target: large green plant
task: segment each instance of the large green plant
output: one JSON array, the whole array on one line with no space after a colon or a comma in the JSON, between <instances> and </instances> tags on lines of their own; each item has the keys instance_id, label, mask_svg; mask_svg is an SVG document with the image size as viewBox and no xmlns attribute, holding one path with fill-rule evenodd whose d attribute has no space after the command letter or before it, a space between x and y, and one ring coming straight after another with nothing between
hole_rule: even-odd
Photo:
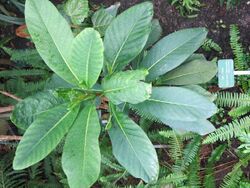
<instances>
[{"instance_id":1,"label":"large green plant","mask_svg":"<svg viewBox=\"0 0 250 188\"><path fill-rule=\"evenodd\" d=\"M36 163L48 155L66 135L62 159L62 166L67 176L70 187L89 187L97 180L100 170L101 157L98 138L101 130L100 122L102 112L100 109L107 108L109 115L108 122L105 128L111 140L114 155L120 164L132 175L149 183L157 180L159 167L156 153L154 147L142 129L132 120L128 116L124 111L129 107L145 117L168 125L175 129L185 131L194 131L204 135L213 131L214 127L206 119L215 113L217 107L206 97L207 93L200 87L191 85L193 83L199 84L209 80L216 74L216 65L205 61L204 57L195 55L191 56L205 40L207 32L204 28L185 29L174 33L162 39L147 52L145 50L156 42L154 32L160 30L154 28L159 26L157 20L152 22L153 10L152 4L148 2L137 5L125 11L112 21L106 30L103 42L98 32L91 28L86 28L74 38L69 25L49 0L26 0L25 11L25 16L27 27L38 52L48 66L58 75L71 84L66 84L57 77L53 77L57 90L47 90L25 99L16 106L11 118L18 127L26 131L17 148L13 165L14 169L23 169ZM184 87L166 87L166 85L175 85L174 79L178 85L189 85ZM129 66L130 62L139 69L135 70ZM49 84L47 89L51 89L53 84ZM169 73L171 79L165 79ZM205 72L202 64L207 68Z\"/></svg>"}]
</instances>

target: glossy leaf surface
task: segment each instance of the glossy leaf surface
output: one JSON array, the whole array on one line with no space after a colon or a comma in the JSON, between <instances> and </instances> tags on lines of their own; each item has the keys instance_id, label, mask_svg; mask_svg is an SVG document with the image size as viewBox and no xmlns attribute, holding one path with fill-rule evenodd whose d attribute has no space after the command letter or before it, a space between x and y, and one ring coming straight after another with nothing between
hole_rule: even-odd
<instances>
[{"instance_id":1,"label":"glossy leaf surface","mask_svg":"<svg viewBox=\"0 0 250 188\"><path fill-rule=\"evenodd\" d=\"M146 182L152 182L158 179L158 175L159 167L157 155L155 150L152 144L143 130L128 117L122 113L117 111L116 112L113 108L112 113L114 118L112 127L109 131L109 135L111 139L113 153L116 158L120 164L124 166L129 173L134 176L142 179Z\"/></svg>"},{"instance_id":2,"label":"glossy leaf surface","mask_svg":"<svg viewBox=\"0 0 250 188\"><path fill-rule=\"evenodd\" d=\"M16 170L24 169L40 161L48 155L59 143L63 137L68 131L74 121L76 117L78 112L78 108L69 111L67 108L67 104L63 104L44 112L40 114L27 130L17 148L16 153L13 164L13 168Z\"/></svg>"},{"instance_id":3,"label":"glossy leaf surface","mask_svg":"<svg viewBox=\"0 0 250 188\"><path fill-rule=\"evenodd\" d=\"M71 52L70 64L72 68L72 70L77 77L79 81L81 86L87 88L91 88L96 82L99 76L103 66L103 50L104 52L102 40L99 33L93 29L91 28L85 28L81 33L77 35L73 42Z\"/></svg>"},{"instance_id":4,"label":"glossy leaf surface","mask_svg":"<svg viewBox=\"0 0 250 188\"><path fill-rule=\"evenodd\" d=\"M104 41L105 53L105 57L111 72L118 71L122 69L133 59L141 52L145 45L147 41L151 28L151 21L153 14L153 7L152 3L146 2L134 6L125 11L119 15L113 20L111 24L107 29L105 35Z\"/></svg>"},{"instance_id":5,"label":"glossy leaf surface","mask_svg":"<svg viewBox=\"0 0 250 188\"><path fill-rule=\"evenodd\" d=\"M141 63L141 68L145 68L149 71L149 75L147 76L147 80L151 81L155 79L159 76L164 74L180 65L182 63L198 49L202 44L206 38L207 33L206 29L202 28L194 28L190 29L184 29L173 33L165 37L155 44Z\"/></svg>"},{"instance_id":6,"label":"glossy leaf surface","mask_svg":"<svg viewBox=\"0 0 250 188\"><path fill-rule=\"evenodd\" d=\"M100 132L100 128L99 119L97 113L93 104L87 104L79 113L74 123L67 136L63 150L62 161L63 170L67 176L70 187L89 187L96 181L98 177L100 172L101 158L98 139Z\"/></svg>"},{"instance_id":7,"label":"glossy leaf surface","mask_svg":"<svg viewBox=\"0 0 250 188\"><path fill-rule=\"evenodd\" d=\"M74 84L78 83L79 81L76 75L74 74L70 65L69 58L71 45L74 38L71 30L69 25L56 8L50 1L46 0L27 0L25 6L25 18L28 29L34 43L38 52L45 62L54 72L67 81Z\"/></svg>"},{"instance_id":8,"label":"glossy leaf surface","mask_svg":"<svg viewBox=\"0 0 250 188\"><path fill-rule=\"evenodd\" d=\"M12 113L11 117L11 121L19 128L23 130L26 130L31 124L37 116L38 115L42 112L61 104L63 100L56 97L54 95L52 90L47 90L49 91L39 92L32 96L26 98L19 102L15 107Z\"/></svg>"},{"instance_id":9,"label":"glossy leaf surface","mask_svg":"<svg viewBox=\"0 0 250 188\"><path fill-rule=\"evenodd\" d=\"M151 93L151 84L146 83L141 80L145 80L146 74L147 76L147 71L143 70L135 70L133 71L129 71L119 72L107 77L103 79L102 86L105 94L113 103L118 105L119 104L124 102L128 102L134 104L141 102L149 98Z\"/></svg>"}]
</instances>

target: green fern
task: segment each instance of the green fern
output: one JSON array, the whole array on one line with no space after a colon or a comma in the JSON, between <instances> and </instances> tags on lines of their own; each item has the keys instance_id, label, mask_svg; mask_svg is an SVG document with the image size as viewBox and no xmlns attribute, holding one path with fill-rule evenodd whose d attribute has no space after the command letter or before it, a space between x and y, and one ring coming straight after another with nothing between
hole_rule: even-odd
<instances>
[{"instance_id":1,"label":"green fern","mask_svg":"<svg viewBox=\"0 0 250 188\"><path fill-rule=\"evenodd\" d=\"M220 187L221 188L237 188L239 187L239 183L243 174L242 167L246 167L247 166L250 159L250 155L246 155L241 157L240 156L240 161L236 164L234 166L231 172L225 176L223 182Z\"/></svg>"},{"instance_id":2,"label":"green fern","mask_svg":"<svg viewBox=\"0 0 250 188\"><path fill-rule=\"evenodd\" d=\"M234 108L228 113L231 117L236 118L237 118L246 114L250 112L250 106L240 106L236 108Z\"/></svg>"},{"instance_id":3,"label":"green fern","mask_svg":"<svg viewBox=\"0 0 250 188\"><path fill-rule=\"evenodd\" d=\"M201 144L201 137L202 136L198 135L197 136L193 138L190 142L185 148L183 152L183 160L184 166L187 166L193 162L196 156L199 151Z\"/></svg>"},{"instance_id":4,"label":"green fern","mask_svg":"<svg viewBox=\"0 0 250 188\"><path fill-rule=\"evenodd\" d=\"M206 39L202 46L202 47L204 50L209 52L210 51L214 50L221 53L222 51L221 47L215 42L211 39Z\"/></svg>"},{"instance_id":5,"label":"green fern","mask_svg":"<svg viewBox=\"0 0 250 188\"><path fill-rule=\"evenodd\" d=\"M233 107L246 106L250 106L250 95L246 94L239 93L223 92L218 94L217 99L216 101L217 105L224 107Z\"/></svg>"},{"instance_id":6,"label":"green fern","mask_svg":"<svg viewBox=\"0 0 250 188\"><path fill-rule=\"evenodd\" d=\"M104 165L110 168L111 169L112 169L119 172L124 171L124 168L117 164L110 160L113 160L111 159L112 157L111 155L105 156L106 155L102 155L101 161L103 165Z\"/></svg>"},{"instance_id":7,"label":"green fern","mask_svg":"<svg viewBox=\"0 0 250 188\"><path fill-rule=\"evenodd\" d=\"M239 29L237 25L231 25L230 28L230 44L233 51L234 56L235 56L234 60L235 64L235 68L238 70L243 70L248 67L246 61L245 56L242 45L239 41L240 41L240 38L239 33L240 35Z\"/></svg>"},{"instance_id":8,"label":"green fern","mask_svg":"<svg viewBox=\"0 0 250 188\"><path fill-rule=\"evenodd\" d=\"M180 135L178 135L175 131L171 130L167 131L160 131L159 134L164 137L167 138L168 138L169 148L169 154L172 159L175 163L178 163L182 157L183 145L183 143Z\"/></svg>"},{"instance_id":9,"label":"green fern","mask_svg":"<svg viewBox=\"0 0 250 188\"><path fill-rule=\"evenodd\" d=\"M220 141L231 140L229 139L241 136L243 130L244 131L248 131L250 127L250 116L249 116L238 120L237 120L229 124L219 128L215 131L211 133L207 136L203 142L203 144L216 143L214 142Z\"/></svg>"},{"instance_id":10,"label":"green fern","mask_svg":"<svg viewBox=\"0 0 250 188\"><path fill-rule=\"evenodd\" d=\"M201 182L199 174L200 168L200 161L199 154L197 153L194 158L194 159L190 165L188 171L188 180L187 185L194 188L200 188L201 186Z\"/></svg>"},{"instance_id":11,"label":"green fern","mask_svg":"<svg viewBox=\"0 0 250 188\"><path fill-rule=\"evenodd\" d=\"M177 186L183 182L187 180L187 176L185 174L179 173L172 173L170 174L165 177L159 179L157 183L157 185L165 185L172 184Z\"/></svg>"},{"instance_id":12,"label":"green fern","mask_svg":"<svg viewBox=\"0 0 250 188\"><path fill-rule=\"evenodd\" d=\"M239 139L242 143L241 144L238 148L238 149L242 149L243 151L243 153L250 153L250 134L249 132L247 133L242 133L242 134L239 138Z\"/></svg>"},{"instance_id":13,"label":"green fern","mask_svg":"<svg viewBox=\"0 0 250 188\"><path fill-rule=\"evenodd\" d=\"M30 66L34 68L39 68L49 70L47 66L43 61L39 54L38 53L36 49L29 49L19 50L3 47L1 48L11 57L10 59L11 61L25 63L25 64Z\"/></svg>"},{"instance_id":14,"label":"green fern","mask_svg":"<svg viewBox=\"0 0 250 188\"><path fill-rule=\"evenodd\" d=\"M215 162L219 161L219 160L224 152L227 146L224 144L225 145L221 145L215 148L211 154L211 155L208 160L205 171L204 183L204 187L207 188L216 188L215 182L214 171L213 169L214 165Z\"/></svg>"},{"instance_id":15,"label":"green fern","mask_svg":"<svg viewBox=\"0 0 250 188\"><path fill-rule=\"evenodd\" d=\"M1 155L0 166L0 188L11 188L20 187L24 187L24 186L26 182L26 178L27 178L26 174L24 170L18 171L14 171L12 168L12 163L13 155L14 154L10 153L2 156Z\"/></svg>"},{"instance_id":16,"label":"green fern","mask_svg":"<svg viewBox=\"0 0 250 188\"><path fill-rule=\"evenodd\" d=\"M11 69L13 70L9 70L1 71L0 73L0 77L5 78L15 77L26 76L44 76L48 75L48 71L43 70L39 69L19 69L21 70Z\"/></svg>"}]
</instances>

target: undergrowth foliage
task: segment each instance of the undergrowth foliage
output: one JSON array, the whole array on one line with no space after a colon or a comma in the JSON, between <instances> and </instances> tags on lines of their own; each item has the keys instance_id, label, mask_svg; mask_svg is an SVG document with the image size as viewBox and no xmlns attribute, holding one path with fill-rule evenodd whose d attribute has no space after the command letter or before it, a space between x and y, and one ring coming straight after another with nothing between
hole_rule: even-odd
<instances>
[{"instance_id":1,"label":"undergrowth foliage","mask_svg":"<svg viewBox=\"0 0 250 188\"><path fill-rule=\"evenodd\" d=\"M198 151L200 147L201 137L197 134L204 135L216 130L208 120L217 110L210 97L208 92L201 87L193 85L205 83L215 76L217 71L216 64L208 61L202 55L192 54L205 42L207 31L203 28L196 28L180 30L160 39L160 35L153 35L162 29L158 21L152 20L153 14L153 5L148 2L139 4L123 12L116 17L117 8L98 14L105 14L105 27L100 28L99 15L93 14L94 28L87 28L77 33L73 33L69 24L52 3L47 0L26 0L25 9L25 18L29 33L36 50L22 52L32 54L41 61L40 56L47 66L34 67L33 74L41 74L51 69L55 74L46 82L42 91L28 97L17 104L12 114L11 119L16 126L26 132L17 148L13 164L14 169L21 170L36 164L50 154L60 142L64 141L62 156L62 167L66 175L69 187L90 187L97 181L101 170L101 161L119 172L119 176L112 174L108 177L102 177L98 180L104 184L112 180L117 181L122 178L126 178L129 174L151 184L156 182L159 176L159 162L154 146L141 127L136 124L128 115L130 108L146 119L164 124L172 128L171 132L161 133L169 136L174 165L171 173L179 175L175 177L170 175L164 181L171 177L183 179L183 173L187 178L185 184L192 186L201 185L198 175L199 167ZM99 136L110 139L112 146L112 152L119 165L101 155ZM80 24L88 14L80 12L71 15L69 9L75 6L73 1L67 5L65 10L70 18L70 23L74 26ZM184 149L183 143L184 139L190 138L190 133L183 137L177 135L175 131L191 131L197 133ZM6 48L14 60L23 61L32 66L32 62ZM18 71L19 76L26 76L26 72ZM190 169L195 169L189 174L185 173ZM3 76L8 77L6 71ZM84 11L88 11L87 7Z\"/></svg>"},{"instance_id":2,"label":"undergrowth foliage","mask_svg":"<svg viewBox=\"0 0 250 188\"><path fill-rule=\"evenodd\" d=\"M244 49L242 44L240 40L240 32L238 26L234 24L235 25L230 25L230 44L234 55L235 69L238 70L245 70L249 69L250 61L250 56L248 52L247 54L245 49ZM238 80L238 85L240 85L244 91L245 92L249 92L250 85L248 79L249 79L248 76L240 76L236 79Z\"/></svg>"}]
</instances>

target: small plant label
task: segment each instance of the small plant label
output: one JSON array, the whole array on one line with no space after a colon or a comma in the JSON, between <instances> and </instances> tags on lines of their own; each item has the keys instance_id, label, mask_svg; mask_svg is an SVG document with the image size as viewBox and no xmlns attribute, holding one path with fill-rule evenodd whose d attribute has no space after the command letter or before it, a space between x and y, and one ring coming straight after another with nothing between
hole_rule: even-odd
<instances>
[{"instance_id":1,"label":"small plant label","mask_svg":"<svg viewBox=\"0 0 250 188\"><path fill-rule=\"evenodd\" d=\"M250 75L250 71L249 70L243 71L234 71L234 61L231 59L223 59L218 61L218 79L219 87L222 88L227 88L234 87L235 81L234 76L237 75Z\"/></svg>"},{"instance_id":2,"label":"small plant label","mask_svg":"<svg viewBox=\"0 0 250 188\"><path fill-rule=\"evenodd\" d=\"M219 87L222 88L226 88L233 87L235 82L234 79L234 63L232 59L223 59L218 61L218 75Z\"/></svg>"}]
</instances>

